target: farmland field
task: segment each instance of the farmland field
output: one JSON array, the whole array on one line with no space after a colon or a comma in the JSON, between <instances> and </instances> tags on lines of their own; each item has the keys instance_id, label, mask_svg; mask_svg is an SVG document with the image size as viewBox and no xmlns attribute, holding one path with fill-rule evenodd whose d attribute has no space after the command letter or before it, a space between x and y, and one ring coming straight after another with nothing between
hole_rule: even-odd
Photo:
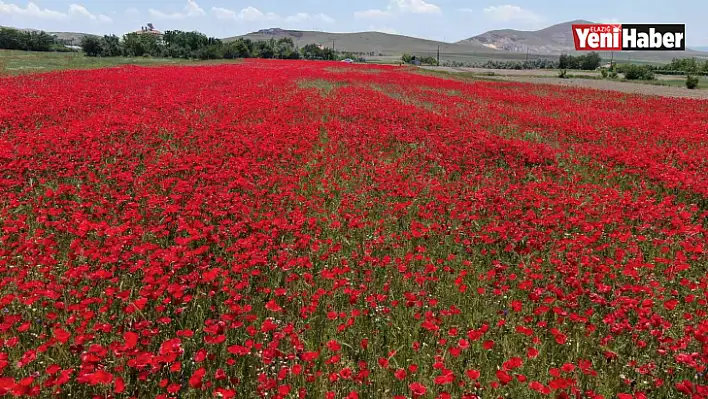
<instances>
[{"instance_id":1,"label":"farmland field","mask_svg":"<svg viewBox=\"0 0 708 399\"><path fill-rule=\"evenodd\" d=\"M699 398L708 396L708 244L708 101L656 97L510 82L464 82L417 74L406 68L319 62L247 61L239 65L136 67L61 72L0 78L0 395L81 398L606 398Z\"/></svg>"},{"instance_id":2,"label":"farmland field","mask_svg":"<svg viewBox=\"0 0 708 399\"><path fill-rule=\"evenodd\" d=\"M167 58L137 57L87 57L83 53L67 52L38 52L0 49L0 75L14 75L70 69L89 69L111 67L126 65L156 66L163 65L199 65L233 63L239 60L219 60L203 61Z\"/></svg>"}]
</instances>

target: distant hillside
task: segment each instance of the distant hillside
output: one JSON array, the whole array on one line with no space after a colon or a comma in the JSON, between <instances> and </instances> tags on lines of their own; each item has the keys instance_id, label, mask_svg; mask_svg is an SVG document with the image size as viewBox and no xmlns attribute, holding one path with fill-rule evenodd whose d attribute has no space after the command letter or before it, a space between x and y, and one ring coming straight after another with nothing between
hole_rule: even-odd
<instances>
[{"instance_id":1,"label":"distant hillside","mask_svg":"<svg viewBox=\"0 0 708 399\"><path fill-rule=\"evenodd\" d=\"M65 40L69 42L74 41L75 45L79 45L81 41L84 37L91 36L95 37L99 35L87 34L88 33L67 32L47 32L50 34L55 36L61 40Z\"/></svg>"},{"instance_id":2,"label":"distant hillside","mask_svg":"<svg viewBox=\"0 0 708 399\"><path fill-rule=\"evenodd\" d=\"M592 23L584 20L576 20L558 24L536 31L524 31L508 29L491 31L457 42L460 44L471 44L484 46L493 49L505 51L523 53L528 52L532 54L560 54L565 52L574 51L574 45L571 24Z\"/></svg>"},{"instance_id":3,"label":"distant hillside","mask_svg":"<svg viewBox=\"0 0 708 399\"><path fill-rule=\"evenodd\" d=\"M575 53L574 43L572 31L572 25L594 23L586 20L575 20L557 24L537 31L524 31L508 29L491 31L457 42L462 45L467 44L481 46L505 52L516 53L525 53L543 55L558 55L564 53ZM708 53L694 49L688 49L684 51L652 52L629 52L615 53L614 58L620 60L629 60L634 59L638 61L657 62L665 62L677 57L691 57L708 58ZM600 52L603 58L609 59L613 56L608 52Z\"/></svg>"},{"instance_id":4,"label":"distant hillside","mask_svg":"<svg viewBox=\"0 0 708 399\"><path fill-rule=\"evenodd\" d=\"M319 44L331 48L334 43L335 50L359 53L372 53L386 55L399 55L406 53L435 55L439 46L442 53L470 53L474 52L497 53L497 51L481 45L455 44L411 37L401 35L376 32L336 33L309 31L285 30L276 28L266 29L240 36L224 39L226 41L242 38L258 41L291 37L297 46L302 47L308 44Z\"/></svg>"},{"instance_id":5,"label":"distant hillside","mask_svg":"<svg viewBox=\"0 0 708 399\"><path fill-rule=\"evenodd\" d=\"M83 37L90 36L99 36L93 34L73 32L45 32L56 37L61 40L65 40L68 42L74 41L75 45L79 45ZM0 26L0 28L4 28L15 29L22 31L30 32L35 31L39 31L38 29L24 28L17 28L4 26Z\"/></svg>"}]
</instances>

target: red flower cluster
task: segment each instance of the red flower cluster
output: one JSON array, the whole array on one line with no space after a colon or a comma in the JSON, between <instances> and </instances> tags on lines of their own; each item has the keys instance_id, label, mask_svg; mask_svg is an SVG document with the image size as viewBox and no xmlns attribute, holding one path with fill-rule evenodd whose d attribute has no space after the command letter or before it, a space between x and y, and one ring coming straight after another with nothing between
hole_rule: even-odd
<instances>
[{"instance_id":1,"label":"red flower cluster","mask_svg":"<svg viewBox=\"0 0 708 399\"><path fill-rule=\"evenodd\" d=\"M595 91L510 83L445 80L399 68L282 61L256 61L233 65L199 67L125 68L64 72L0 79L0 396L135 398L215 397L440 398L522 397L589 398L708 397L708 288L706 242L708 223L708 101L658 99Z\"/></svg>"}]
</instances>

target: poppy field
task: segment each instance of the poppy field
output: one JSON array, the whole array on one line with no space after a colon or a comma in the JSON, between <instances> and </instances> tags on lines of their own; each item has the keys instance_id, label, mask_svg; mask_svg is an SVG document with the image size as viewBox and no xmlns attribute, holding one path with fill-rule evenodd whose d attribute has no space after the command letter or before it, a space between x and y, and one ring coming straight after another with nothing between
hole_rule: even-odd
<instances>
[{"instance_id":1,"label":"poppy field","mask_svg":"<svg viewBox=\"0 0 708 399\"><path fill-rule=\"evenodd\" d=\"M89 71L65 71L0 79L0 396L54 398L560 398L619 399L708 397L708 101L637 96L619 93L506 82L464 82L420 74L406 68L318 62L249 61L235 65L149 68L130 66Z\"/></svg>"}]
</instances>

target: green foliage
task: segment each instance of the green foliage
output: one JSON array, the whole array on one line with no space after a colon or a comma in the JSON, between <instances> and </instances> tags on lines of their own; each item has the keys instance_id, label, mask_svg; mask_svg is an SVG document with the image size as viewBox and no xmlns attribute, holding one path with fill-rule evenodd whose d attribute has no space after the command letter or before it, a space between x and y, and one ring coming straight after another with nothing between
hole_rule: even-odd
<instances>
[{"instance_id":1,"label":"green foliage","mask_svg":"<svg viewBox=\"0 0 708 399\"><path fill-rule=\"evenodd\" d=\"M223 56L225 59L248 58L252 57L254 46L252 40L239 38L239 39L230 42L223 45Z\"/></svg>"},{"instance_id":2,"label":"green foliage","mask_svg":"<svg viewBox=\"0 0 708 399\"><path fill-rule=\"evenodd\" d=\"M597 69L600 65L602 60L599 54L595 52L590 53L585 55L579 56L574 56L566 54L562 54L559 58L559 63L558 67L561 69L592 70Z\"/></svg>"},{"instance_id":3,"label":"green foliage","mask_svg":"<svg viewBox=\"0 0 708 399\"><path fill-rule=\"evenodd\" d=\"M601 75L603 79L607 79L609 75L609 72L607 68L601 68L600 71Z\"/></svg>"},{"instance_id":4,"label":"green foliage","mask_svg":"<svg viewBox=\"0 0 708 399\"><path fill-rule=\"evenodd\" d=\"M405 63L407 64L410 63L413 59L415 57L410 54L406 53L402 55L401 60Z\"/></svg>"},{"instance_id":5,"label":"green foliage","mask_svg":"<svg viewBox=\"0 0 708 399\"><path fill-rule=\"evenodd\" d=\"M85 54L90 57L162 57L209 60L213 59L258 58L299 59L334 60L338 59L338 55L333 49L320 47L314 44L306 46L300 51L290 37L253 42L247 39L238 39L228 43L196 31L188 32L173 30L160 35L148 33L129 33L120 38L114 35L101 37L85 35L80 44ZM72 51L53 36L41 31L27 32L9 28L0 28L0 49L36 51ZM363 58L348 54L345 58L363 60Z\"/></svg>"},{"instance_id":6,"label":"green foliage","mask_svg":"<svg viewBox=\"0 0 708 399\"><path fill-rule=\"evenodd\" d=\"M686 80L686 87L689 89L695 89L697 88L699 83L699 78L696 76L688 74Z\"/></svg>"},{"instance_id":7,"label":"green foliage","mask_svg":"<svg viewBox=\"0 0 708 399\"><path fill-rule=\"evenodd\" d=\"M275 44L275 58L282 59L296 59L300 58L298 50L294 42L291 38L287 37L278 40Z\"/></svg>"},{"instance_id":8,"label":"green foliage","mask_svg":"<svg viewBox=\"0 0 708 399\"><path fill-rule=\"evenodd\" d=\"M663 69L669 71L679 71L689 73L694 73L698 72L707 65L708 65L708 61L702 63L695 58L674 58L670 63L666 65Z\"/></svg>"},{"instance_id":9,"label":"green foliage","mask_svg":"<svg viewBox=\"0 0 708 399\"><path fill-rule=\"evenodd\" d=\"M584 56L580 56L580 69L585 70L594 70L598 68L601 64L602 59L599 54L595 52L592 52Z\"/></svg>"},{"instance_id":10,"label":"green foliage","mask_svg":"<svg viewBox=\"0 0 708 399\"><path fill-rule=\"evenodd\" d=\"M321 48L315 44L309 44L304 46L302 50L302 55L304 59L313 60L336 60L337 58L336 53L332 49L328 48Z\"/></svg>"},{"instance_id":11,"label":"green foliage","mask_svg":"<svg viewBox=\"0 0 708 399\"><path fill-rule=\"evenodd\" d=\"M558 77L563 79L567 78L567 70L565 69L561 69L558 73Z\"/></svg>"},{"instance_id":12,"label":"green foliage","mask_svg":"<svg viewBox=\"0 0 708 399\"><path fill-rule=\"evenodd\" d=\"M654 73L651 67L645 65L625 64L618 67L618 72L624 73L625 79L630 80L654 80L655 78Z\"/></svg>"},{"instance_id":13,"label":"green foliage","mask_svg":"<svg viewBox=\"0 0 708 399\"><path fill-rule=\"evenodd\" d=\"M534 60L514 61L488 60L484 62L471 63L465 62L445 60L440 63L444 66L453 67L466 67L492 69L520 70L539 69L558 69L558 61L547 59L532 59Z\"/></svg>"},{"instance_id":14,"label":"green foliage","mask_svg":"<svg viewBox=\"0 0 708 399\"><path fill-rule=\"evenodd\" d=\"M424 57L420 58L421 65L427 65L436 66L438 65L437 60L435 57L429 56L428 57Z\"/></svg>"},{"instance_id":15,"label":"green foliage","mask_svg":"<svg viewBox=\"0 0 708 399\"><path fill-rule=\"evenodd\" d=\"M35 51L52 51L57 43L55 37L43 31L22 31L10 28L0 28L0 49Z\"/></svg>"},{"instance_id":16,"label":"green foliage","mask_svg":"<svg viewBox=\"0 0 708 399\"><path fill-rule=\"evenodd\" d=\"M102 51L101 55L107 57L111 57L118 56L122 55L123 51L121 45L120 40L117 36L113 35L105 35L101 40Z\"/></svg>"},{"instance_id":17,"label":"green foliage","mask_svg":"<svg viewBox=\"0 0 708 399\"><path fill-rule=\"evenodd\" d=\"M102 41L98 37L90 36L85 36L81 41L81 45L82 49L87 56L95 57L102 55L103 51L103 45Z\"/></svg>"},{"instance_id":18,"label":"green foliage","mask_svg":"<svg viewBox=\"0 0 708 399\"><path fill-rule=\"evenodd\" d=\"M158 37L151 34L144 34L130 33L123 36L122 47L123 45L123 55L136 57L135 56L153 55L157 56L162 54L158 41Z\"/></svg>"},{"instance_id":19,"label":"green foliage","mask_svg":"<svg viewBox=\"0 0 708 399\"><path fill-rule=\"evenodd\" d=\"M674 58L671 62L656 70L655 73L665 75L683 75L687 74L698 75L708 75L708 60L701 60L694 58Z\"/></svg>"}]
</instances>

